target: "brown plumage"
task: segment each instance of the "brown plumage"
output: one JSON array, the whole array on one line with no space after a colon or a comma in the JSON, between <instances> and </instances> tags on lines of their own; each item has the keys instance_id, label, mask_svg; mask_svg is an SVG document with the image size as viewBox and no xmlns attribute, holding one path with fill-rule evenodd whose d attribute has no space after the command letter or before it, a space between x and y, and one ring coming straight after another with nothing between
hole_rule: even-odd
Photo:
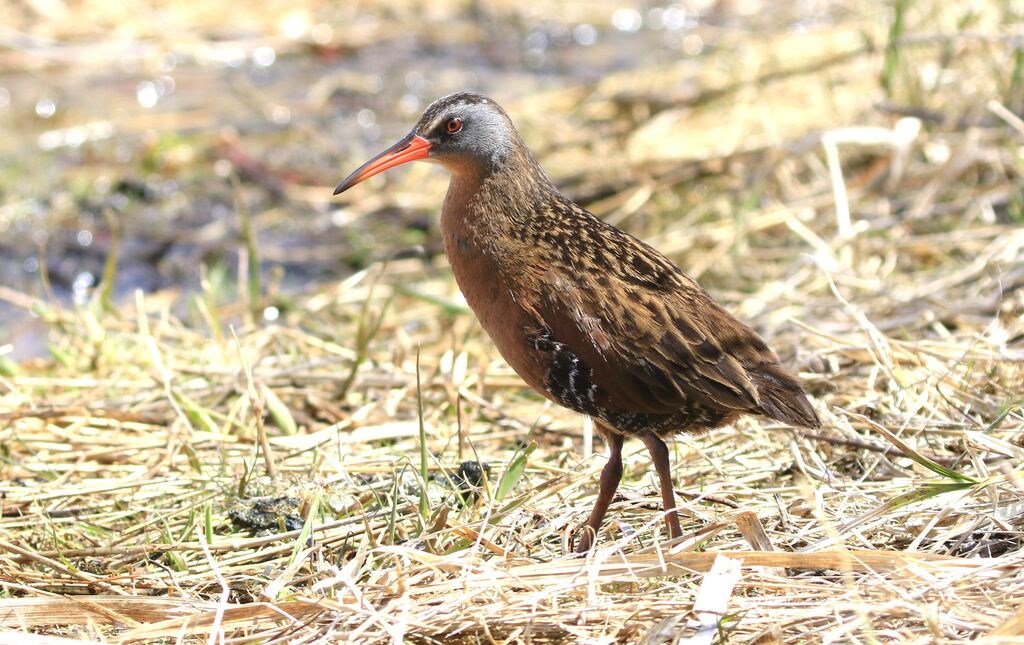
<instances>
[{"instance_id":1,"label":"brown plumage","mask_svg":"<svg viewBox=\"0 0 1024 645\"><path fill-rule=\"evenodd\" d=\"M532 388L558 404L592 417L609 445L610 460L603 471L598 497L576 551L589 550L621 478L621 449L624 436L636 436L646 443L659 475L669 531L674 538L681 534L676 514L667 450L662 438L681 432L695 433L731 423L742 414L761 415L796 426L815 428L820 423L798 380L781 366L778 358L756 333L717 304L699 285L654 248L600 220L561 194L552 184L523 143L504 110L487 97L463 92L443 98L430 105L410 134L363 166L338 186L335 195L385 169L416 159L438 162L453 174L440 219L445 248L461 291L503 357Z\"/></svg>"}]
</instances>

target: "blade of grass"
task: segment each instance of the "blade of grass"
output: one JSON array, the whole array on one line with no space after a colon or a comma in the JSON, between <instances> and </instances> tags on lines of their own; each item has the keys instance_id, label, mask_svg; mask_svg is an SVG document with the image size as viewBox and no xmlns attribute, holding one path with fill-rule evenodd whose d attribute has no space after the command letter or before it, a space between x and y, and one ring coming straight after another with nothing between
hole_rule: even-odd
<instances>
[{"instance_id":1,"label":"blade of grass","mask_svg":"<svg viewBox=\"0 0 1024 645\"><path fill-rule=\"evenodd\" d=\"M237 177L232 176L236 207L239 213L241 234L246 252L246 265L245 263L247 289L245 295L250 315L254 324L258 324L262 317L262 310L261 306L262 296L259 255L251 219L251 213L245 200Z\"/></svg>"},{"instance_id":2,"label":"blade of grass","mask_svg":"<svg viewBox=\"0 0 1024 645\"><path fill-rule=\"evenodd\" d=\"M213 546L214 536L212 514L212 506L209 502L204 505L204 532L207 544Z\"/></svg>"},{"instance_id":3,"label":"blade of grass","mask_svg":"<svg viewBox=\"0 0 1024 645\"><path fill-rule=\"evenodd\" d=\"M266 432L264 421L264 400L259 394L254 381L251 363L248 359L234 328L232 326L231 331L238 355L243 367L246 379L247 395L255 418L259 450L262 454L267 475L272 479L276 479L277 469L273 453Z\"/></svg>"},{"instance_id":4,"label":"blade of grass","mask_svg":"<svg viewBox=\"0 0 1024 645\"><path fill-rule=\"evenodd\" d=\"M118 265L120 237L120 230L116 216L110 208L105 208L103 212L110 229L111 239L109 251L105 260L100 289L96 296L102 311L106 313L112 313L116 312L113 295Z\"/></svg>"},{"instance_id":5,"label":"blade of grass","mask_svg":"<svg viewBox=\"0 0 1024 645\"><path fill-rule=\"evenodd\" d=\"M9 358L5 356L0 355L0 376L11 378L15 378L21 375L22 371L18 364Z\"/></svg>"},{"instance_id":6,"label":"blade of grass","mask_svg":"<svg viewBox=\"0 0 1024 645\"><path fill-rule=\"evenodd\" d=\"M954 471L939 464L915 450L886 428L865 416L837 407L836 409L853 418L867 425L883 436L907 457L927 469L949 479L970 484L975 484L979 483L977 479Z\"/></svg>"},{"instance_id":7,"label":"blade of grass","mask_svg":"<svg viewBox=\"0 0 1024 645\"><path fill-rule=\"evenodd\" d=\"M366 298L363 302L356 332L356 355L353 361L349 372L339 391L338 398L343 400L356 378L359 369L366 358L370 342L379 331L389 305L395 296L395 291L390 295L384 303L379 314L373 322L369 322L370 314L370 305L373 299L377 284L384 274L385 264L370 284Z\"/></svg>"},{"instance_id":8,"label":"blade of grass","mask_svg":"<svg viewBox=\"0 0 1024 645\"><path fill-rule=\"evenodd\" d=\"M393 471L393 484L390 497L390 512L388 516L388 545L396 545L398 514L398 502L400 482L407 466L403 464L402 471ZM372 544L373 541L372 532L367 521L367 533Z\"/></svg>"},{"instance_id":9,"label":"blade of grass","mask_svg":"<svg viewBox=\"0 0 1024 645\"><path fill-rule=\"evenodd\" d=\"M322 494L321 490L316 490L311 498L304 523L300 533L297 538L287 565L288 568L292 568L297 562L304 550L310 538L317 517L319 512Z\"/></svg>"},{"instance_id":10,"label":"blade of grass","mask_svg":"<svg viewBox=\"0 0 1024 645\"><path fill-rule=\"evenodd\" d=\"M899 77L903 76L904 58L900 42L905 30L905 17L910 4L910 0L895 0L892 7L893 14L889 27L888 37L884 56L882 78L882 83L887 97L891 100L896 100L895 94Z\"/></svg>"},{"instance_id":11,"label":"blade of grass","mask_svg":"<svg viewBox=\"0 0 1024 645\"><path fill-rule=\"evenodd\" d=\"M178 403L182 408L189 419L197 426L205 431L213 433L219 433L219 428L210 413L196 402L187 396L175 390L174 395Z\"/></svg>"},{"instance_id":12,"label":"blade of grass","mask_svg":"<svg viewBox=\"0 0 1024 645\"><path fill-rule=\"evenodd\" d=\"M536 450L538 444L534 441L530 441L528 445L516 452L503 473L500 479L495 495L495 499L500 501L510 493L521 478L525 471L529 456Z\"/></svg>"},{"instance_id":13,"label":"blade of grass","mask_svg":"<svg viewBox=\"0 0 1024 645\"><path fill-rule=\"evenodd\" d=\"M188 565L182 556L172 548L177 544L170 533L170 529L165 520L162 524L161 541L170 547L164 551L163 556L167 561L168 565L174 570L180 572L188 570Z\"/></svg>"},{"instance_id":14,"label":"blade of grass","mask_svg":"<svg viewBox=\"0 0 1024 645\"><path fill-rule=\"evenodd\" d=\"M261 383L260 389L266 402L268 412L275 424L288 435L296 435L298 432L297 424L289 409L272 389Z\"/></svg>"},{"instance_id":15,"label":"blade of grass","mask_svg":"<svg viewBox=\"0 0 1024 645\"><path fill-rule=\"evenodd\" d=\"M419 505L419 512L425 529L430 513L428 490L429 462L426 444L426 436L421 385L420 362L420 350L417 346L416 355L416 390L420 461L420 484L422 488Z\"/></svg>"},{"instance_id":16,"label":"blade of grass","mask_svg":"<svg viewBox=\"0 0 1024 645\"><path fill-rule=\"evenodd\" d=\"M424 302L435 305L442 309L447 315L467 315L471 314L471 310L466 306L453 301L429 294L423 293L415 289L405 285L398 285L395 289L397 293Z\"/></svg>"},{"instance_id":17,"label":"blade of grass","mask_svg":"<svg viewBox=\"0 0 1024 645\"><path fill-rule=\"evenodd\" d=\"M205 264L200 266L200 280L201 294L196 296L195 301L198 310L210 329L219 347L224 347L224 338L221 323L218 316L216 305L216 294L214 284L211 280L209 271Z\"/></svg>"},{"instance_id":18,"label":"blade of grass","mask_svg":"<svg viewBox=\"0 0 1024 645\"><path fill-rule=\"evenodd\" d=\"M898 496L840 526L835 533L799 550L801 552L810 552L827 547L842 541L845 536L858 527L868 522L885 516L891 512L915 503L923 501L942 494L972 488L974 484L966 482L954 482L952 483L930 483Z\"/></svg>"}]
</instances>

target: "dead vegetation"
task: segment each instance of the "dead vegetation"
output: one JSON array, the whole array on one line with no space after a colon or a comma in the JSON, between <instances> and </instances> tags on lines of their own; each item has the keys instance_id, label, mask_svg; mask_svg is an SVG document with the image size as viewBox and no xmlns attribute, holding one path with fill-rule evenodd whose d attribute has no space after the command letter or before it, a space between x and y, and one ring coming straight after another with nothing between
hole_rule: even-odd
<instances>
[{"instance_id":1,"label":"dead vegetation","mask_svg":"<svg viewBox=\"0 0 1024 645\"><path fill-rule=\"evenodd\" d=\"M248 270L230 295L205 279L202 293L140 293L116 306L103 288L78 309L0 286L0 298L36 313L49 327L49 359L16 364L0 355L0 622L4 629L114 642L151 640L449 642L1016 642L1024 632L1024 409L1024 179L1024 33L1007 6L896 2L883 17L854 14L836 26L749 43L723 29L696 27L710 50L699 57L505 102L557 181L599 214L667 251L736 313L754 324L804 377L826 428L812 435L753 420L673 445L677 489L685 502L683 539L668 544L656 512L659 497L643 447L627 445L625 478L596 551L584 561L567 557L566 541L590 508L603 458L577 416L549 406L522 386L477 327L438 256L374 263L339 283L285 292L260 279L259 212L248 214L253 186L241 181L235 193ZM445 183L421 168L391 178L387 193L347 196L346 223L354 227L393 210L436 209ZM491 466L476 488L461 463Z\"/></svg>"}]
</instances>

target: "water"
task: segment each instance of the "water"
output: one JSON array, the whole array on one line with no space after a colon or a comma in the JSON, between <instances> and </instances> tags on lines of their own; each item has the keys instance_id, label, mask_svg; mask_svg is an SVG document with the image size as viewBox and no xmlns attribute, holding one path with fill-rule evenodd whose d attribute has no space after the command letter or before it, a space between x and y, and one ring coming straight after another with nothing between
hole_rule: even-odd
<instances>
[{"instance_id":1,"label":"water","mask_svg":"<svg viewBox=\"0 0 1024 645\"><path fill-rule=\"evenodd\" d=\"M498 20L472 4L448 30L437 25L399 26L386 38L352 47L339 41L334 25L280 22L285 38L240 36L184 46L143 42L92 48L70 44L42 68L0 67L0 285L67 304L86 302L97 287L112 240L111 217L120 229L121 256L114 294L119 301L136 289L198 288L199 266L220 266L232 274L238 262L236 193L228 177L241 173L242 194L256 217L267 270L283 266L286 286L336 279L371 260L426 240L424 214L406 213L383 223L384 233L346 225L343 213L331 213L330 189L355 163L403 134L430 100L456 90L476 90L509 100L542 89L573 87L598 80L609 73L700 57L712 43L697 28L711 24L730 29L788 28L821 18L827 6L813 3L781 11L747 0L726 14L715 4L598 3L585 18L537 16ZM13 341L15 359L43 353L42 334L27 311L0 300L0 346ZM46 266L53 295L43 293L40 274Z\"/></svg>"}]
</instances>

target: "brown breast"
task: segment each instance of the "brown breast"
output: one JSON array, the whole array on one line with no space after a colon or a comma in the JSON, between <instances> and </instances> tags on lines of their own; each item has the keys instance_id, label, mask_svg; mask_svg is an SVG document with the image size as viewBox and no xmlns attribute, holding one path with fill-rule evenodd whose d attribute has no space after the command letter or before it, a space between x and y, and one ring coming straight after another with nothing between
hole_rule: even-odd
<instances>
[{"instance_id":1,"label":"brown breast","mask_svg":"<svg viewBox=\"0 0 1024 645\"><path fill-rule=\"evenodd\" d=\"M545 382L549 367L543 360L543 355L533 350L533 338L540 329L540 321L518 302L513 292L516 281L513 276L505 275L495 252L494 239L483 241L481 235L475 230L457 181L453 179L442 213L441 228L446 253L458 285L470 307L504 359L527 384L536 391L557 402L546 389Z\"/></svg>"}]
</instances>

